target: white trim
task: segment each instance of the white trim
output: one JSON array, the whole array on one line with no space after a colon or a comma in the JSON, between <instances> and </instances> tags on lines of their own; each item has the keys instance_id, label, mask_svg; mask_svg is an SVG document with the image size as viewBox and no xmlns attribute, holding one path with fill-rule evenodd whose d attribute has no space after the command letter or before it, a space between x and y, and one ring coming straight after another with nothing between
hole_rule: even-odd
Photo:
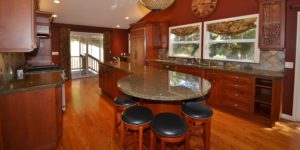
<instances>
[{"instance_id":1,"label":"white trim","mask_svg":"<svg viewBox=\"0 0 300 150\"><path fill-rule=\"evenodd\" d=\"M204 33L203 42L203 59L212 60L228 61L241 62L259 63L260 59L260 50L258 46L258 39L259 33L258 35L259 29L259 14L253 14L251 15L242 16L223 19L208 21L204 22L204 26L203 35ZM255 42L254 60L242 60L216 59L209 57L208 49L209 43L215 43L215 41L210 40L209 37L209 32L207 32L207 24L222 22L230 21L235 20L243 19L248 18L252 18L255 17L257 18L256 26L257 24L256 31L256 36L255 40L244 39L236 40L230 40L216 41L216 42L220 43L224 43L243 42Z\"/></svg>"},{"instance_id":2,"label":"white trim","mask_svg":"<svg viewBox=\"0 0 300 150\"><path fill-rule=\"evenodd\" d=\"M300 40L300 12L298 12L297 23L297 38L296 45L297 43L296 51L295 68L294 89L293 106L293 115L292 119L295 121L300 121L300 94L299 90L300 86L300 67Z\"/></svg>"},{"instance_id":3,"label":"white trim","mask_svg":"<svg viewBox=\"0 0 300 150\"><path fill-rule=\"evenodd\" d=\"M280 118L281 118L292 121L294 120L291 118L294 118L290 115L284 114L280 114Z\"/></svg>"},{"instance_id":4,"label":"white trim","mask_svg":"<svg viewBox=\"0 0 300 150\"><path fill-rule=\"evenodd\" d=\"M168 57L172 57L189 58L201 58L201 48L202 44L201 46L202 36L202 22L197 22L199 23L195 23L183 25L169 27L169 44ZM172 41L171 36L171 30L174 29L184 27L188 27L190 26L199 26L199 40L195 41ZM191 44L196 43L194 44L199 44L199 51L200 55L195 57L187 56L174 56L173 53L173 45L174 43L179 44Z\"/></svg>"}]
</instances>

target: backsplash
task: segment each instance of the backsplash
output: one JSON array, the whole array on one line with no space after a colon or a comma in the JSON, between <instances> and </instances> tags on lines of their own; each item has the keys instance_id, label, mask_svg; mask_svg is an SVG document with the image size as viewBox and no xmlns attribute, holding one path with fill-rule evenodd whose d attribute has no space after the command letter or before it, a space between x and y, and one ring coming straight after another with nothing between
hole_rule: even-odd
<instances>
[{"instance_id":1,"label":"backsplash","mask_svg":"<svg viewBox=\"0 0 300 150\"><path fill-rule=\"evenodd\" d=\"M260 63L247 63L233 62L229 62L225 61L223 62L225 66L232 67L252 68L255 69L259 70L274 71L284 71L285 56L285 52L283 51L261 51L260 54ZM190 62L194 60L192 59L184 58L168 57L168 51L166 50L161 49L160 51L159 49L159 59L170 60L174 60ZM209 62L207 61L218 63L223 61L216 61L206 60L202 60L202 62Z\"/></svg>"},{"instance_id":2,"label":"backsplash","mask_svg":"<svg viewBox=\"0 0 300 150\"><path fill-rule=\"evenodd\" d=\"M15 74L16 69L24 65L25 63L25 58L24 53L0 53L0 85L12 79ZM11 70L12 70L12 74L14 75L10 75Z\"/></svg>"}]
</instances>

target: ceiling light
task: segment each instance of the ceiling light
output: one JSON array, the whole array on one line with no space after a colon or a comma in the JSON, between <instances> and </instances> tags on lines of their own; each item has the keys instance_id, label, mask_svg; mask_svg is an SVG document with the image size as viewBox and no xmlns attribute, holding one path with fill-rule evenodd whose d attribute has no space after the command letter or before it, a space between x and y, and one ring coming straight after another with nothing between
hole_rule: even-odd
<instances>
[{"instance_id":1,"label":"ceiling light","mask_svg":"<svg viewBox=\"0 0 300 150\"><path fill-rule=\"evenodd\" d=\"M131 18L129 17L125 17L126 20L129 20Z\"/></svg>"},{"instance_id":2,"label":"ceiling light","mask_svg":"<svg viewBox=\"0 0 300 150\"><path fill-rule=\"evenodd\" d=\"M61 3L60 2L59 0L54 0L53 2L57 4Z\"/></svg>"},{"instance_id":3,"label":"ceiling light","mask_svg":"<svg viewBox=\"0 0 300 150\"><path fill-rule=\"evenodd\" d=\"M59 16L57 14L53 14L52 16L53 18L57 18Z\"/></svg>"},{"instance_id":4,"label":"ceiling light","mask_svg":"<svg viewBox=\"0 0 300 150\"><path fill-rule=\"evenodd\" d=\"M158 11L163 10L167 8L172 4L173 4L175 0L139 0L139 2L147 8L154 11Z\"/></svg>"},{"instance_id":5,"label":"ceiling light","mask_svg":"<svg viewBox=\"0 0 300 150\"><path fill-rule=\"evenodd\" d=\"M118 28L120 28L120 25L115 26Z\"/></svg>"}]
</instances>

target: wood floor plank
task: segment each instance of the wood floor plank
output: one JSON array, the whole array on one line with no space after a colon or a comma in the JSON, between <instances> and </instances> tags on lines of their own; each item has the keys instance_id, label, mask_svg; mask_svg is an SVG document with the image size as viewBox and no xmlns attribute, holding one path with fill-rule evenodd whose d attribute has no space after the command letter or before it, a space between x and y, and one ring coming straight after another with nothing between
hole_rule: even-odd
<instances>
[{"instance_id":1,"label":"wood floor plank","mask_svg":"<svg viewBox=\"0 0 300 150\"><path fill-rule=\"evenodd\" d=\"M98 78L84 78L86 79L75 80L67 82L66 86L67 94L67 110L64 114L63 138L59 141L58 150L119 150L119 143L118 138L113 138L113 114L114 106L111 98L101 94L101 90L98 89ZM277 123L275 127L269 128L259 124L225 113L219 110L214 109L214 115L212 121L211 150L298 150L300 146L300 124L283 120ZM201 138L193 137L191 141L191 145L196 146L201 144Z\"/></svg>"}]
</instances>

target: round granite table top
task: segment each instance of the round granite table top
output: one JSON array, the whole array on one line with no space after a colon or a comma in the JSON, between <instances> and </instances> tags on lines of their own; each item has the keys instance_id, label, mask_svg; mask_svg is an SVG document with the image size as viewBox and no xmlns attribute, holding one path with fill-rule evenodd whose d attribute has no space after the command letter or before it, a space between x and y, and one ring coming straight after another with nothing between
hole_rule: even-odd
<instances>
[{"instance_id":1,"label":"round granite table top","mask_svg":"<svg viewBox=\"0 0 300 150\"><path fill-rule=\"evenodd\" d=\"M147 100L164 101L179 101L192 99L200 97L206 95L210 91L211 85L209 81L194 75L172 71L166 70L162 70L151 67L145 67L142 71L131 74L125 77L120 79L117 84L119 88L123 93L139 98Z\"/></svg>"}]
</instances>

